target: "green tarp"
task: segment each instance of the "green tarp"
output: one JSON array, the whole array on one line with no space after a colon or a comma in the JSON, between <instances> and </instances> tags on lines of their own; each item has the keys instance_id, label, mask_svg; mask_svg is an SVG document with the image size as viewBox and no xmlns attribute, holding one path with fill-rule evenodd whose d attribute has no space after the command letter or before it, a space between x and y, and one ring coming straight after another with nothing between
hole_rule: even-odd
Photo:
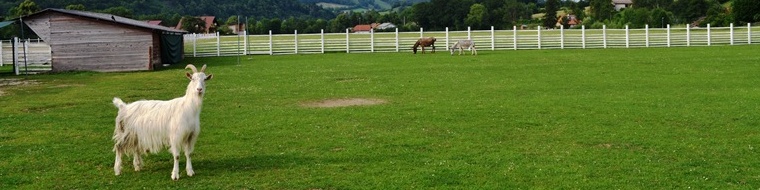
<instances>
[{"instance_id":1,"label":"green tarp","mask_svg":"<svg viewBox=\"0 0 760 190\"><path fill-rule=\"evenodd\" d=\"M0 22L0 28L2 28L10 25L16 22L14 21L2 21L4 22Z\"/></svg>"},{"instance_id":2,"label":"green tarp","mask_svg":"<svg viewBox=\"0 0 760 190\"><path fill-rule=\"evenodd\" d=\"M161 58L163 64L172 64L179 63L182 59L184 46L183 42L183 38L182 34L171 34L163 33L160 38L161 44Z\"/></svg>"}]
</instances>

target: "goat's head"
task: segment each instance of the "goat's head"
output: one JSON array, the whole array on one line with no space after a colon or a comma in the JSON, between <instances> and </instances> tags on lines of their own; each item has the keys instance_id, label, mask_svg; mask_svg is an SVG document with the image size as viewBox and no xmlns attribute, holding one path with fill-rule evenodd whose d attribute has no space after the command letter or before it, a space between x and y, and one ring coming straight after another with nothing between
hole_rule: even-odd
<instances>
[{"instance_id":1,"label":"goat's head","mask_svg":"<svg viewBox=\"0 0 760 190\"><path fill-rule=\"evenodd\" d=\"M191 73L186 73L187 78L191 80L187 88L187 92L186 93L190 94L192 93L201 96L204 94L205 90L205 81L209 80L213 78L213 75L206 75L205 73L206 65L204 64L199 73L195 66L191 64L188 64L185 69L189 68L193 71L192 75Z\"/></svg>"}]
</instances>

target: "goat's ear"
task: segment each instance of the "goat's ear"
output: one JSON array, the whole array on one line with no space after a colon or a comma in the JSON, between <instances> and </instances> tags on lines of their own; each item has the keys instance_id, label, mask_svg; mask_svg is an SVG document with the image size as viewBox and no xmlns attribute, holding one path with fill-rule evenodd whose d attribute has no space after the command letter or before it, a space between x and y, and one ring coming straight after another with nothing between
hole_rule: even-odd
<instances>
[{"instance_id":1,"label":"goat's ear","mask_svg":"<svg viewBox=\"0 0 760 190\"><path fill-rule=\"evenodd\" d=\"M188 73L186 73L186 77L191 80L192 80L192 74Z\"/></svg>"},{"instance_id":2,"label":"goat's ear","mask_svg":"<svg viewBox=\"0 0 760 190\"><path fill-rule=\"evenodd\" d=\"M213 77L213 75L212 74L208 75L205 79L205 81L211 80Z\"/></svg>"}]
</instances>

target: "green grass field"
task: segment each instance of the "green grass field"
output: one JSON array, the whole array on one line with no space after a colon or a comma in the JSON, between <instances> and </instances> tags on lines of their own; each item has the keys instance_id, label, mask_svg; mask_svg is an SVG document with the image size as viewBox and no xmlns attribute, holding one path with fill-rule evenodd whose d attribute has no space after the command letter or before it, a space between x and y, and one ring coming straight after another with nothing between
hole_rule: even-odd
<instances>
[{"instance_id":1,"label":"green grass field","mask_svg":"<svg viewBox=\"0 0 760 190\"><path fill-rule=\"evenodd\" d=\"M182 64L154 72L102 73L83 72L0 78L0 85L12 80L23 84L0 87L0 189L305 189L704 189L748 189L760 187L760 128L760 76L760 45L682 48L489 51L480 51L478 56L451 56L443 50L436 54L382 53L223 57L186 59L185 63L206 64L214 79L207 82L207 92L201 117L201 132L193 159L196 176L186 177L182 158L180 181L171 181L172 156L166 151L145 157L143 171L133 172L130 158L125 158L122 176L113 176L112 136L116 111L110 100L116 96L130 102L142 99L170 99L182 95L187 84ZM330 108L303 107L304 103L339 98L385 99L386 104Z\"/></svg>"}]
</instances>

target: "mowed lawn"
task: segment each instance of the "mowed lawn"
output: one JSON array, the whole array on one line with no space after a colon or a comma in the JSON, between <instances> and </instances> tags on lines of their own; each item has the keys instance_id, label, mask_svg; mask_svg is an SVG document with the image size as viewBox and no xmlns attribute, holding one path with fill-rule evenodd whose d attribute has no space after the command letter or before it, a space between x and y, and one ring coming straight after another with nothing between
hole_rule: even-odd
<instances>
[{"instance_id":1,"label":"mowed lawn","mask_svg":"<svg viewBox=\"0 0 760 190\"><path fill-rule=\"evenodd\" d=\"M249 189L583 189L747 189L760 187L760 55L760 45L632 49L480 51L478 56L451 56L443 50L433 54L389 53L253 56L185 59L185 63L206 64L214 78L208 82L201 117L201 131L194 155L195 177L186 176L182 156L180 181L171 181L172 157L167 151L145 157L143 170L134 173L130 157L125 157L122 176L113 176L112 137L116 110L111 101L114 96L131 102L142 99L169 99L183 95L187 83L182 64L154 72L102 73L83 72L27 76L3 76L1 84L21 77L23 84L0 87L0 189ZM361 98L386 101L377 105L326 108L305 106L319 100Z\"/></svg>"}]
</instances>

